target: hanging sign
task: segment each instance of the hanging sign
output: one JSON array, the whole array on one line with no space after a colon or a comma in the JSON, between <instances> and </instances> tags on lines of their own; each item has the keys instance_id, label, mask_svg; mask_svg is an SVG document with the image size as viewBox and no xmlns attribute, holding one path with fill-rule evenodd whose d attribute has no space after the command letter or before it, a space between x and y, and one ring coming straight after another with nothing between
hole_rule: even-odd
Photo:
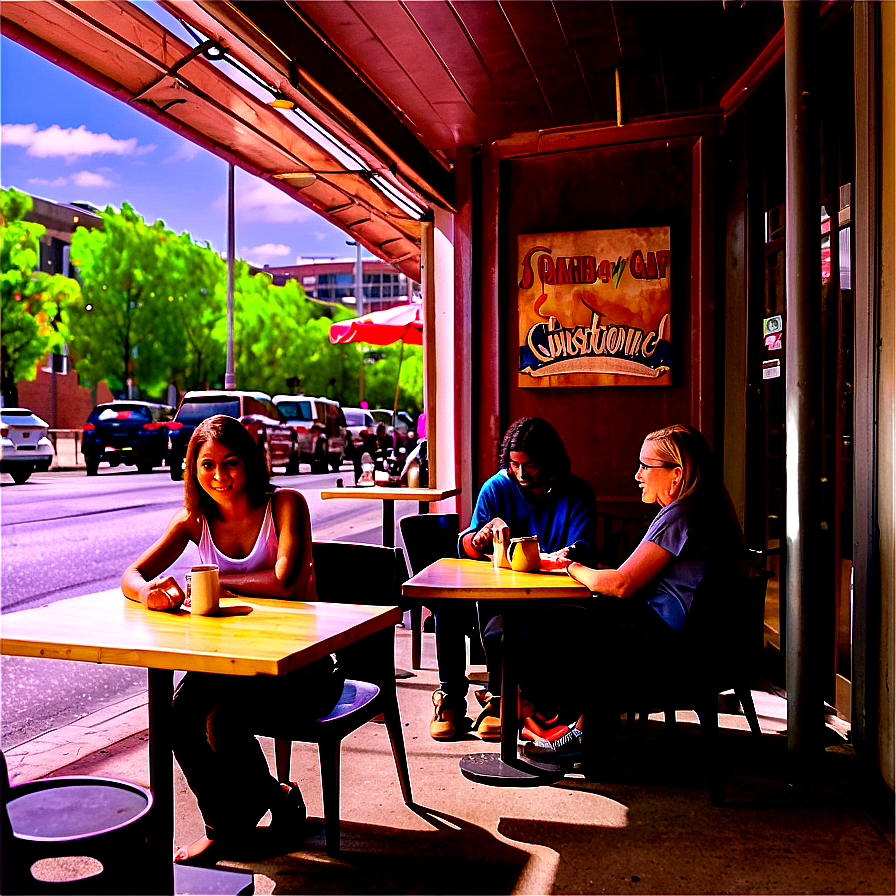
<instances>
[{"instance_id":1,"label":"hanging sign","mask_svg":"<svg viewBox=\"0 0 896 896\"><path fill-rule=\"evenodd\" d=\"M671 356L670 227L650 227L613 230L564 232L519 235L517 275L519 318L519 386L533 388L550 386L671 385Z\"/></svg>"}]
</instances>

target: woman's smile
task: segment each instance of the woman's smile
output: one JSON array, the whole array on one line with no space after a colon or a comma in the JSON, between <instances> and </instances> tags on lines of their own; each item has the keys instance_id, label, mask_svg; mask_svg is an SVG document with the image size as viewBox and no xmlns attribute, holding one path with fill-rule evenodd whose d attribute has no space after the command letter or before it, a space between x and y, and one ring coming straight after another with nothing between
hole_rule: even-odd
<instances>
[{"instance_id":1,"label":"woman's smile","mask_svg":"<svg viewBox=\"0 0 896 896\"><path fill-rule=\"evenodd\" d=\"M229 498L243 491L246 483L245 465L242 459L225 446L218 442L210 441L203 445L198 455L196 475L200 485L211 497Z\"/></svg>"}]
</instances>

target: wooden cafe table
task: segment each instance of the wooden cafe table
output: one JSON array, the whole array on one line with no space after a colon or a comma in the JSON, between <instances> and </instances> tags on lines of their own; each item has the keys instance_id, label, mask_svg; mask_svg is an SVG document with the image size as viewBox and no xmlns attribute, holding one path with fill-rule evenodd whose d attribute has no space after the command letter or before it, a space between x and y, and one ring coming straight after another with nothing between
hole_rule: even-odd
<instances>
[{"instance_id":1,"label":"wooden cafe table","mask_svg":"<svg viewBox=\"0 0 896 896\"><path fill-rule=\"evenodd\" d=\"M440 559L414 576L403 585L402 592L406 596L424 600L457 599L487 600L492 599L514 600L537 599L587 599L592 592L562 571L542 572L521 572L503 568L497 569L489 562L466 559ZM516 639L520 636L513 617L505 617L501 704L501 730L500 753L477 753L462 757L460 764L462 773L470 780L494 785L517 786L549 783L563 776L556 766L526 760L519 756L517 747L518 729L518 664Z\"/></svg>"},{"instance_id":2,"label":"wooden cafe table","mask_svg":"<svg viewBox=\"0 0 896 896\"><path fill-rule=\"evenodd\" d=\"M140 603L126 599L119 589L58 601L47 606L2 615L0 646L4 655L37 657L148 668L149 766L153 803L150 827L151 846L160 859L158 893L173 892L173 762L171 742L170 713L175 670L200 671L238 675L283 675L397 624L402 616L399 608L252 598L223 599L221 615L192 617L186 609L173 612L149 611ZM248 606L252 612L235 616L234 610ZM392 639L378 639L392 652ZM382 660L389 665L394 662L392 654Z\"/></svg>"},{"instance_id":3,"label":"wooden cafe table","mask_svg":"<svg viewBox=\"0 0 896 896\"><path fill-rule=\"evenodd\" d=\"M383 546L395 547L394 518L394 501L418 501L421 514L427 512L428 505L459 494L460 488L447 489L380 485L362 487L356 486L321 490L320 495L323 500L334 499L354 499L383 501Z\"/></svg>"}]
</instances>

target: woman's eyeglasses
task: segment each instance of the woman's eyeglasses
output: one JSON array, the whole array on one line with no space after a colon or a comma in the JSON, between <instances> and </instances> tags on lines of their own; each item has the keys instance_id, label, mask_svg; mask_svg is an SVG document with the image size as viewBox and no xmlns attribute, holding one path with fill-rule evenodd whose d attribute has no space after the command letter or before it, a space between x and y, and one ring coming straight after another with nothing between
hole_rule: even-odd
<instances>
[{"instance_id":1,"label":"woman's eyeglasses","mask_svg":"<svg viewBox=\"0 0 896 896\"><path fill-rule=\"evenodd\" d=\"M663 463L655 465L645 464L639 460L639 472L649 469L671 468L675 468L679 466L679 465L671 463Z\"/></svg>"}]
</instances>

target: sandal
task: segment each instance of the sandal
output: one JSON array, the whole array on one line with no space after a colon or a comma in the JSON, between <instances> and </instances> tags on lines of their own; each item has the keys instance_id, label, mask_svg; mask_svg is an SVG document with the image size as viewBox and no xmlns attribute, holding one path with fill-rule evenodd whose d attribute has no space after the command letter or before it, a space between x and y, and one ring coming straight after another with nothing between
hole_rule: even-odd
<instances>
[{"instance_id":1,"label":"sandal","mask_svg":"<svg viewBox=\"0 0 896 896\"><path fill-rule=\"evenodd\" d=\"M561 737L569 731L569 725L559 724L547 727L543 726L538 719L532 717L528 717L523 720L521 735L523 739L532 741L541 740L552 742Z\"/></svg>"}]
</instances>

